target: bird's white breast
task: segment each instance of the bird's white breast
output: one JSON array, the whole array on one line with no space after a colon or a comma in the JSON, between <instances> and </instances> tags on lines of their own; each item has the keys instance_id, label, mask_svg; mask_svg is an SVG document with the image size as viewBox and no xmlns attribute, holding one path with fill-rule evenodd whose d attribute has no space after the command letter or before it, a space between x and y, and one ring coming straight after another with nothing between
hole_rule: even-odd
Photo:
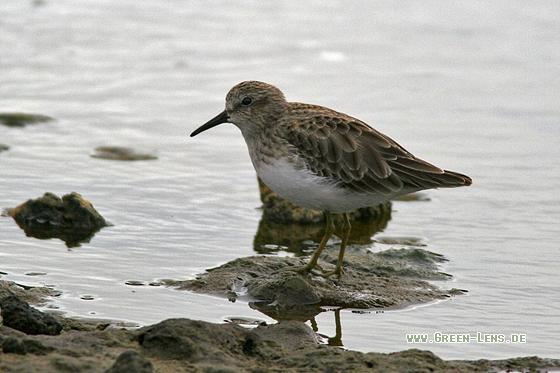
<instances>
[{"instance_id":1,"label":"bird's white breast","mask_svg":"<svg viewBox=\"0 0 560 373\"><path fill-rule=\"evenodd\" d=\"M270 164L259 162L253 162L255 168L259 176L264 183L281 197L301 207L322 211L329 211L335 213L351 212L361 207L371 206L376 205L387 200L387 196L377 195L369 195L357 194L337 186L326 178L315 175L308 170L295 168L295 165L286 158L281 158L274 161Z\"/></svg>"}]
</instances>

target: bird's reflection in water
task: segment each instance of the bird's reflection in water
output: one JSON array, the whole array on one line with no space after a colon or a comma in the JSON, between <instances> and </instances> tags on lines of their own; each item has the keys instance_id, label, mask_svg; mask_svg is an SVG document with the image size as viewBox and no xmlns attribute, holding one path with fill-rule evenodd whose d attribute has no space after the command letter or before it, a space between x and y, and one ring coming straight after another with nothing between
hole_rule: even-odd
<instances>
[{"instance_id":1,"label":"bird's reflection in water","mask_svg":"<svg viewBox=\"0 0 560 373\"><path fill-rule=\"evenodd\" d=\"M250 302L249 304L251 308L257 310L274 319L280 322L287 320L294 320L302 322L309 322L312 329L327 345L331 346L340 347L344 346L342 339L342 326L340 313L343 308L339 307L320 307L316 305L311 305L304 307L299 307L287 310L272 306L266 302ZM330 337L320 332L320 328L316 319L316 315L323 312L332 312L334 316L335 335ZM361 310L361 313L370 313L370 311Z\"/></svg>"},{"instance_id":2,"label":"bird's reflection in water","mask_svg":"<svg viewBox=\"0 0 560 373\"><path fill-rule=\"evenodd\" d=\"M251 302L249 304L251 308L255 309L280 322L287 320L294 320L304 322L309 321L313 330L322 338L326 339L328 346L343 346L342 339L342 328L340 318L340 314L341 308L322 308L317 305L311 305L294 307L289 309L281 308L268 304L268 302ZM319 333L319 328L315 316L322 312L332 312L334 313L335 331L335 336L329 337L323 334Z\"/></svg>"},{"instance_id":3,"label":"bird's reflection in water","mask_svg":"<svg viewBox=\"0 0 560 373\"><path fill-rule=\"evenodd\" d=\"M341 308L336 308L331 310L334 312L335 330L335 334L332 338L325 335L318 333L319 329L317 324L315 318L310 320L312 329L316 332L322 337L326 338L328 346L334 346L341 347L343 346L342 337L342 328L340 318L340 314Z\"/></svg>"},{"instance_id":4,"label":"bird's reflection in water","mask_svg":"<svg viewBox=\"0 0 560 373\"><path fill-rule=\"evenodd\" d=\"M260 254L270 254L281 251L285 251L295 254L296 257L310 255L324 236L324 217L321 212L300 208L284 200L278 196L259 180L260 193L263 204L263 212L253 244L254 250ZM352 229L349 240L349 244L362 245L368 245L374 242L372 237L377 233L385 229L391 217L391 202L372 207L360 209L350 214ZM335 235L340 236L340 216L335 215L334 219L336 228Z\"/></svg>"}]
</instances>

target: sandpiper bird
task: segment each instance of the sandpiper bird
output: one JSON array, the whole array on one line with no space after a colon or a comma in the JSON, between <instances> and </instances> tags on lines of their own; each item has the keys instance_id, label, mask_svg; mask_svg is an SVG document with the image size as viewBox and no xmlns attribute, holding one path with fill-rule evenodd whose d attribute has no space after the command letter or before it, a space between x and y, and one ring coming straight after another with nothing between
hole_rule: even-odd
<instances>
[{"instance_id":1,"label":"sandpiper bird","mask_svg":"<svg viewBox=\"0 0 560 373\"><path fill-rule=\"evenodd\" d=\"M337 263L333 271L321 273L326 277L334 274L341 275L344 254L351 228L348 213L362 207L373 206L403 195L424 189L469 186L472 182L470 177L451 171L444 170L416 157L391 139L358 119L322 106L286 101L282 92L276 86L256 81L245 81L233 87L227 95L224 111L194 131L191 137L222 123L232 123L240 129L248 147L253 166L261 180L281 197L299 206L324 212L326 223L325 235L307 265L295 268L296 271L310 271L316 268L323 270L318 264L319 257L335 229L331 214L343 214L343 235Z\"/></svg>"}]
</instances>

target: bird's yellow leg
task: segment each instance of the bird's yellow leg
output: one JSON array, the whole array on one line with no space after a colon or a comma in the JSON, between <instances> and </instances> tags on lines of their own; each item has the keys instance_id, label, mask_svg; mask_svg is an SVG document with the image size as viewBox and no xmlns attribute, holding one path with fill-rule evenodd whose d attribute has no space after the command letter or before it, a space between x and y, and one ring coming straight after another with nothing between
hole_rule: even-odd
<instances>
[{"instance_id":1,"label":"bird's yellow leg","mask_svg":"<svg viewBox=\"0 0 560 373\"><path fill-rule=\"evenodd\" d=\"M317 267L322 270L322 269L318 264L318 260L320 256L328 241L333 234L335 229L335 226L330 212L326 211L324 212L326 223L325 234L320 244L312 256L307 264L303 266L292 268L290 270L298 272L310 271Z\"/></svg>"},{"instance_id":2,"label":"bird's yellow leg","mask_svg":"<svg viewBox=\"0 0 560 373\"><path fill-rule=\"evenodd\" d=\"M349 218L348 213L344 213L343 216L343 227L342 225L343 235L341 245L338 258L337 263L334 270L327 272L321 276L326 277L336 274L339 278L343 273L343 268L342 268L345 251L351 230L351 226Z\"/></svg>"}]
</instances>

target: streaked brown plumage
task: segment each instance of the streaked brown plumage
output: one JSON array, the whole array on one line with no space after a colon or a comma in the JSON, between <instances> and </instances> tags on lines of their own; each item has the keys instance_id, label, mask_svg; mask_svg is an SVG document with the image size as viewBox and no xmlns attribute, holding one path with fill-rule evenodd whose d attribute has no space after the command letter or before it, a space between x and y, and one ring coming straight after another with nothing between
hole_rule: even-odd
<instances>
[{"instance_id":1,"label":"streaked brown plumage","mask_svg":"<svg viewBox=\"0 0 560 373\"><path fill-rule=\"evenodd\" d=\"M416 157L387 136L377 131L358 119L321 106L299 103L287 102L279 89L264 82L249 81L233 86L226 98L226 110L193 132L191 137L221 123L230 122L239 127L246 141L253 164L262 181L282 197L300 206L325 212L327 223L326 234L309 263L301 270L311 270L317 266L318 258L334 229L330 213L344 213L344 232L338 262L334 270L323 275L342 274L342 260L350 229L347 213L362 207L372 206L402 195L425 189L467 186L473 182L468 176L451 171L444 170Z\"/></svg>"}]
</instances>

